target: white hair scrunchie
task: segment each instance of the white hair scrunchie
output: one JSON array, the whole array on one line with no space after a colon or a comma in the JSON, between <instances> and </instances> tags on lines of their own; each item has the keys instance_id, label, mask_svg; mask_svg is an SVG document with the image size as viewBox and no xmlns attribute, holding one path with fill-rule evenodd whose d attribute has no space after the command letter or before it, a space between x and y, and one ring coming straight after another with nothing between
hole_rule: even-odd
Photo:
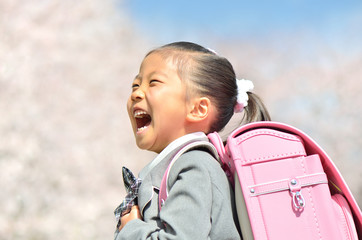
<instances>
[{"instance_id":1,"label":"white hair scrunchie","mask_svg":"<svg viewBox=\"0 0 362 240\"><path fill-rule=\"evenodd\" d=\"M237 102L234 108L234 112L237 113L238 113L242 112L244 108L248 105L248 100L249 100L247 92L249 92L254 89L254 84L251 82L253 81L242 79L236 79L237 87Z\"/></svg>"}]
</instances>

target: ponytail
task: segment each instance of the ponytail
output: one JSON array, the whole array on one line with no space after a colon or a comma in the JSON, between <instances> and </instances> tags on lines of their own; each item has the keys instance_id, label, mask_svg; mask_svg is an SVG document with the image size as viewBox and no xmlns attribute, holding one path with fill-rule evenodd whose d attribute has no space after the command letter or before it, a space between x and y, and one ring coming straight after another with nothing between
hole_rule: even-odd
<instances>
[{"instance_id":1,"label":"ponytail","mask_svg":"<svg viewBox=\"0 0 362 240\"><path fill-rule=\"evenodd\" d=\"M249 123L259 121L271 121L271 118L268 111L266 107L259 96L254 93L250 92L248 92L248 98L249 96L248 104L244 109L245 112L242 121L244 123Z\"/></svg>"}]
</instances>

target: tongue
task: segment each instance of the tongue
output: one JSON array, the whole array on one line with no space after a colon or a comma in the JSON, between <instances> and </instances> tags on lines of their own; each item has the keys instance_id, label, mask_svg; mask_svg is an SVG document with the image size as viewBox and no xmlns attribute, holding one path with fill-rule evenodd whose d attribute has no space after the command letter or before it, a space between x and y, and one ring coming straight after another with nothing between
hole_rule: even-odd
<instances>
[{"instance_id":1,"label":"tongue","mask_svg":"<svg viewBox=\"0 0 362 240\"><path fill-rule=\"evenodd\" d=\"M148 115L143 115L140 117L136 118L137 126L137 128L141 128L149 125L151 121L151 117Z\"/></svg>"}]
</instances>

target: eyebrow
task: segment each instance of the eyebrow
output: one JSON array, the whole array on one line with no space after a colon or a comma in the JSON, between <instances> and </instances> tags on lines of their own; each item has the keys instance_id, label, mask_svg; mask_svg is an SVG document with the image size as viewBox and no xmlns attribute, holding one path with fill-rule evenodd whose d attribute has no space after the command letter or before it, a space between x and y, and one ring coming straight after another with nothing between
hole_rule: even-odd
<instances>
[{"instance_id":1,"label":"eyebrow","mask_svg":"<svg viewBox=\"0 0 362 240\"><path fill-rule=\"evenodd\" d=\"M168 75L162 72L154 71L147 75L148 78L151 78L151 76L156 75L154 74L165 76L163 77L168 77ZM137 79L142 80L142 76L139 74L137 74L134 79L135 80Z\"/></svg>"}]
</instances>

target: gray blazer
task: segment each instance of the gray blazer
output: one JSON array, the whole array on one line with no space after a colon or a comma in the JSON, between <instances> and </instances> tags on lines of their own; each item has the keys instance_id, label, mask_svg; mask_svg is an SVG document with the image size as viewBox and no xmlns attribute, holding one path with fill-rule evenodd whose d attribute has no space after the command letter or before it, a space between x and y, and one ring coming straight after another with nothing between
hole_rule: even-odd
<instances>
[{"instance_id":1,"label":"gray blazer","mask_svg":"<svg viewBox=\"0 0 362 240\"><path fill-rule=\"evenodd\" d=\"M159 162L144 178L140 187L138 204L142 214L143 220L136 219L129 222L125 226L115 237L116 240L127 239L127 240L156 239L179 239L186 240L193 239L197 240L210 239L221 240L228 239L232 240L241 238L234 220L237 219L233 201L233 194L225 174L216 159L208 152L201 150L193 150L183 154L175 163L172 167L168 177L169 195L160 212L158 205L158 196L160 184L163 176L172 157L172 152Z\"/></svg>"}]
</instances>

